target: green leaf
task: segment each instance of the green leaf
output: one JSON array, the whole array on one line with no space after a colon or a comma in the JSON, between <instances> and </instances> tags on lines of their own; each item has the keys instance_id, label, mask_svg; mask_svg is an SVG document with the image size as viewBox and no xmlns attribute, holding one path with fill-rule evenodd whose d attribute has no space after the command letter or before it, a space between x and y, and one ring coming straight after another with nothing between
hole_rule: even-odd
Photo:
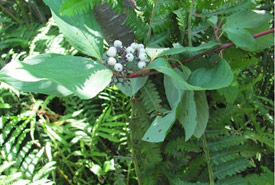
<instances>
[{"instance_id":1,"label":"green leaf","mask_svg":"<svg viewBox=\"0 0 275 185\"><path fill-rule=\"evenodd\" d=\"M227 35L229 39L230 40L238 47L239 47L244 50L251 51L255 51L256 49L256 41L253 37L251 33L250 33L246 30L242 28L226 28L224 30Z\"/></svg>"},{"instance_id":2,"label":"green leaf","mask_svg":"<svg viewBox=\"0 0 275 185\"><path fill-rule=\"evenodd\" d=\"M0 103L0 109L8 109L12 107L10 104L4 103Z\"/></svg>"},{"instance_id":3,"label":"green leaf","mask_svg":"<svg viewBox=\"0 0 275 185\"><path fill-rule=\"evenodd\" d=\"M213 28L216 24L217 26L218 17L214 15L212 16L211 17L207 19L207 23L211 25Z\"/></svg>"},{"instance_id":4,"label":"green leaf","mask_svg":"<svg viewBox=\"0 0 275 185\"><path fill-rule=\"evenodd\" d=\"M101 132L97 132L97 135L101 137L109 140L115 143L117 143L121 141L117 138L109 134L108 134Z\"/></svg>"},{"instance_id":5,"label":"green leaf","mask_svg":"<svg viewBox=\"0 0 275 185\"><path fill-rule=\"evenodd\" d=\"M63 34L64 34L72 46L73 46L81 52L87 55L100 59L102 58L103 48L103 36L100 28L96 21L92 10L86 12L80 15L70 16L61 16L59 12L61 9L61 5L65 0L43 0L50 8L55 21Z\"/></svg>"},{"instance_id":6,"label":"green leaf","mask_svg":"<svg viewBox=\"0 0 275 185\"><path fill-rule=\"evenodd\" d=\"M255 50L258 51L262 50L266 48L271 47L274 45L274 34L272 33L273 34L268 34L257 38L255 39L256 41L256 46ZM258 33L265 31L265 30L269 30L270 28L269 23L265 23L267 24L261 25L261 26L249 29L247 29L252 35Z\"/></svg>"},{"instance_id":7,"label":"green leaf","mask_svg":"<svg viewBox=\"0 0 275 185\"><path fill-rule=\"evenodd\" d=\"M110 159L112 160L106 161L104 162L103 166L103 170L106 174L106 172L115 170L115 168L114 159Z\"/></svg>"},{"instance_id":8,"label":"green leaf","mask_svg":"<svg viewBox=\"0 0 275 185\"><path fill-rule=\"evenodd\" d=\"M238 95L239 88L237 82L234 82L236 83L232 83L230 86L223 88L217 90L217 91L219 94L224 96L226 100L227 103L233 104L236 99Z\"/></svg>"},{"instance_id":9,"label":"green leaf","mask_svg":"<svg viewBox=\"0 0 275 185\"><path fill-rule=\"evenodd\" d=\"M169 50L169 48L154 48L146 47L146 52L151 59L153 59L159 56L159 54L166 50Z\"/></svg>"},{"instance_id":10,"label":"green leaf","mask_svg":"<svg viewBox=\"0 0 275 185\"><path fill-rule=\"evenodd\" d=\"M182 100L179 105L178 118L179 122L181 123L184 128L185 132L185 139L186 141L190 139L190 138L193 134L195 130L197 125L196 118L197 114L195 101L194 98L194 91L189 91L185 91Z\"/></svg>"},{"instance_id":11,"label":"green leaf","mask_svg":"<svg viewBox=\"0 0 275 185\"><path fill-rule=\"evenodd\" d=\"M171 55L180 54L182 53L188 55L191 53L196 53L201 52L212 49L213 48L217 47L220 45L217 43L212 41L207 43L206 43L199 45L201 46L195 47L181 47L166 49L158 54L158 58L159 57L167 55Z\"/></svg>"},{"instance_id":12,"label":"green leaf","mask_svg":"<svg viewBox=\"0 0 275 185\"><path fill-rule=\"evenodd\" d=\"M5 76L1 74L3 72L0 72L0 81L2 81L8 84L16 89L18 89L24 92L33 92L51 95L60 96L67 96L72 94L74 93L63 86L51 81L42 80L34 82L29 82L21 81L17 79L7 76Z\"/></svg>"},{"instance_id":13,"label":"green leaf","mask_svg":"<svg viewBox=\"0 0 275 185\"><path fill-rule=\"evenodd\" d=\"M128 83L124 85L120 84L120 83L116 85L119 90L120 90L126 95L131 97L137 93L145 84L148 78L148 76L146 77L138 78L134 78L130 79L129 85Z\"/></svg>"},{"instance_id":14,"label":"green leaf","mask_svg":"<svg viewBox=\"0 0 275 185\"><path fill-rule=\"evenodd\" d=\"M253 28L258 27L270 21L273 18L269 15L265 14L259 14L255 12L251 11L240 11L234 14L233 14L226 18L226 25L225 23L222 27L223 29L228 28Z\"/></svg>"},{"instance_id":15,"label":"green leaf","mask_svg":"<svg viewBox=\"0 0 275 185\"><path fill-rule=\"evenodd\" d=\"M167 60L163 58L159 58L155 60L154 61L154 62L150 64L147 68L151 68L163 73L167 75L177 81L177 82L179 86L177 87L183 90L205 90L202 88L193 86L187 83L184 78L180 75L174 70L171 67Z\"/></svg>"},{"instance_id":16,"label":"green leaf","mask_svg":"<svg viewBox=\"0 0 275 185\"><path fill-rule=\"evenodd\" d=\"M208 122L209 116L209 109L206 95L204 91L195 91L194 97L196 105L197 114L196 121L197 121L197 125L195 130L193 134L195 137L200 138L204 132L206 128Z\"/></svg>"},{"instance_id":17,"label":"green leaf","mask_svg":"<svg viewBox=\"0 0 275 185\"><path fill-rule=\"evenodd\" d=\"M155 143L156 142L160 142L164 141L165 138L170 128L171 128L175 121L176 117L176 109L173 109L172 111L163 117L159 116L156 117L149 128L146 132L142 139L142 140Z\"/></svg>"},{"instance_id":18,"label":"green leaf","mask_svg":"<svg viewBox=\"0 0 275 185\"><path fill-rule=\"evenodd\" d=\"M92 98L98 94L101 91L111 82L112 72L100 63L87 58L82 57L70 56L66 56L58 54L44 54L42 55L38 55L34 57L25 59L23 62L13 61L4 67L0 72L0 80L11 85L15 84L21 90L25 90L35 92L50 92L47 90L43 91L47 86L39 87L39 83L42 81L41 85L45 85L47 81L52 82L47 84L52 88L50 89L56 91L52 94L57 94L66 95L72 92L81 98L85 99ZM23 84L23 88L20 88L20 84ZM24 78L22 78L21 74L24 74ZM29 85L36 85L33 87ZM26 88L30 86L30 89ZM60 89L56 87L61 87Z\"/></svg>"},{"instance_id":19,"label":"green leaf","mask_svg":"<svg viewBox=\"0 0 275 185\"><path fill-rule=\"evenodd\" d=\"M92 172L96 175L98 176L102 176L104 173L104 172L101 167L100 165L96 164L91 164L91 167L89 168L91 172Z\"/></svg>"},{"instance_id":20,"label":"green leaf","mask_svg":"<svg viewBox=\"0 0 275 185\"><path fill-rule=\"evenodd\" d=\"M172 109L177 107L182 97L184 91L176 87L175 86L173 82L173 78L170 77L166 75L164 75L164 85L166 97L170 106Z\"/></svg>"},{"instance_id":21,"label":"green leaf","mask_svg":"<svg viewBox=\"0 0 275 185\"><path fill-rule=\"evenodd\" d=\"M154 61L154 62L150 64L147 68L151 68L163 73L174 79L172 83L177 84L177 88L181 89L182 90L210 90L222 88L227 86L230 85L233 79L233 74L230 67L224 59L220 59L220 60L217 65L213 65L210 67L206 67L200 68L191 73L191 74L187 83L183 76L179 74L173 69L171 67L167 60L163 58L159 58ZM186 70L185 73L189 73ZM189 68L184 69L185 70Z\"/></svg>"},{"instance_id":22,"label":"green leaf","mask_svg":"<svg viewBox=\"0 0 275 185\"><path fill-rule=\"evenodd\" d=\"M164 84L166 95L167 98L169 103L172 110L170 113L163 117L159 117L159 116L155 119L150 127L145 134L143 138L143 140L151 142L162 142L167 134L169 129L170 129L175 121L177 112L179 105L182 100L183 92L187 92L177 87L178 81L171 77L167 75L164 75ZM183 72L176 68L175 73L179 75L182 79L187 79L190 74L190 72L188 68L184 66L182 66Z\"/></svg>"},{"instance_id":23,"label":"green leaf","mask_svg":"<svg viewBox=\"0 0 275 185\"><path fill-rule=\"evenodd\" d=\"M233 74L231 69L227 62L223 59L221 58L217 64L210 67L206 67L200 68L191 73L189 80L187 81L194 86L202 88L206 90L210 90L222 88L227 86L230 85L233 79Z\"/></svg>"},{"instance_id":24,"label":"green leaf","mask_svg":"<svg viewBox=\"0 0 275 185\"><path fill-rule=\"evenodd\" d=\"M182 47L181 45L177 44L177 47L173 48L149 48L151 47L146 48L146 52L151 59L152 59L163 56L169 55L184 54L189 56L191 54L189 53L197 54L198 52L202 52L219 46L219 44L215 42L211 41L210 42L199 45L201 46L195 47Z\"/></svg>"}]
</instances>

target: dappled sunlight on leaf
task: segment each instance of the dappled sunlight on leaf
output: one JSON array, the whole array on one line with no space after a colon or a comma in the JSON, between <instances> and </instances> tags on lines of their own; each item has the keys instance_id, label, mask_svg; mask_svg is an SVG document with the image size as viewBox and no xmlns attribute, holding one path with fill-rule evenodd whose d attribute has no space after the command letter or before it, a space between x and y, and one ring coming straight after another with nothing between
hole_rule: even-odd
<instances>
[{"instance_id":1,"label":"dappled sunlight on leaf","mask_svg":"<svg viewBox=\"0 0 275 185\"><path fill-rule=\"evenodd\" d=\"M98 94L101 91L111 82L112 72L100 63L87 58L71 56L66 56L58 54L42 54L44 55L39 55L26 59L17 66L18 62L14 61L7 65L0 73L1 80L9 84L14 84L18 88L22 90L51 94L66 95L73 93L84 99L91 98ZM33 81L37 81L37 83L30 83L31 79ZM25 75L29 78L25 82ZM26 89L26 87L31 87L31 89Z\"/></svg>"}]
</instances>

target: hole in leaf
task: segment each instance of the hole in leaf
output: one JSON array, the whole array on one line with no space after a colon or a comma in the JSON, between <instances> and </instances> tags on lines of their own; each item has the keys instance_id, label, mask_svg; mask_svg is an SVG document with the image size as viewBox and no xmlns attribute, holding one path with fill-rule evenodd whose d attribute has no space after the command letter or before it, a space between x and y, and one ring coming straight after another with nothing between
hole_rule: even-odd
<instances>
[{"instance_id":1,"label":"hole in leaf","mask_svg":"<svg viewBox=\"0 0 275 185\"><path fill-rule=\"evenodd\" d=\"M161 132L163 130L161 129L157 132Z\"/></svg>"}]
</instances>

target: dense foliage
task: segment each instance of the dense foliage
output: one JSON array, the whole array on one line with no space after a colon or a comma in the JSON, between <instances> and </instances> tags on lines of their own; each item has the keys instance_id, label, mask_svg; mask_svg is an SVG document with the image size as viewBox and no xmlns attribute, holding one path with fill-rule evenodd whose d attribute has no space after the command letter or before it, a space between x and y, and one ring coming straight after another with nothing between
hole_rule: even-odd
<instances>
[{"instance_id":1,"label":"dense foliage","mask_svg":"<svg viewBox=\"0 0 275 185\"><path fill-rule=\"evenodd\" d=\"M37 1L28 1L0 2L1 13L0 38L1 55L0 62L0 124L0 145L1 149L0 184L89 184L190 185L216 184L221 185L235 184L240 185L274 185L274 87L274 52L273 34L256 35L272 28L273 1L232 0L224 1L200 0L188 0L172 1L168 0L132 1L51 0ZM105 63L107 44L104 39L111 45L115 39L124 40L120 36L108 35L112 29L122 36L133 30L124 43L128 43L134 32L135 42L146 44L146 51L150 59L147 68L127 74L118 74ZM100 12L107 7L113 23L126 21L126 28L114 27L109 17L99 19ZM113 86L107 86L115 79L121 82ZM86 83L86 79L95 79Z\"/></svg>"}]
</instances>

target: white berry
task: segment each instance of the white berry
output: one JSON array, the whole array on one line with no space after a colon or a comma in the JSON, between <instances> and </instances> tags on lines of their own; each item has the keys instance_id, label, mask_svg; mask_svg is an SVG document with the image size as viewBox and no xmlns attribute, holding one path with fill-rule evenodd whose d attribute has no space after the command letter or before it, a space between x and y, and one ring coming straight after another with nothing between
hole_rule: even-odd
<instances>
[{"instance_id":1,"label":"white berry","mask_svg":"<svg viewBox=\"0 0 275 185\"><path fill-rule=\"evenodd\" d=\"M136 51L130 46L126 48L126 52L128 53L132 53L132 54Z\"/></svg>"},{"instance_id":2,"label":"white berry","mask_svg":"<svg viewBox=\"0 0 275 185\"><path fill-rule=\"evenodd\" d=\"M145 53L145 49L144 48L140 48L139 51L140 55L142 53Z\"/></svg>"},{"instance_id":3,"label":"white berry","mask_svg":"<svg viewBox=\"0 0 275 185\"><path fill-rule=\"evenodd\" d=\"M114 43L114 47L122 47L122 42L119 40L115 40Z\"/></svg>"},{"instance_id":4,"label":"white berry","mask_svg":"<svg viewBox=\"0 0 275 185\"><path fill-rule=\"evenodd\" d=\"M139 61L138 64L138 68L141 69L145 68L146 67L146 63L143 61Z\"/></svg>"},{"instance_id":5,"label":"white berry","mask_svg":"<svg viewBox=\"0 0 275 185\"><path fill-rule=\"evenodd\" d=\"M143 44L139 44L139 48L144 48L144 45Z\"/></svg>"},{"instance_id":6,"label":"white berry","mask_svg":"<svg viewBox=\"0 0 275 185\"><path fill-rule=\"evenodd\" d=\"M147 58L147 57L146 53L141 53L139 54L139 58L141 61L145 61Z\"/></svg>"},{"instance_id":7,"label":"white berry","mask_svg":"<svg viewBox=\"0 0 275 185\"><path fill-rule=\"evenodd\" d=\"M131 46L133 49L138 49L139 48L139 44L135 43L132 43Z\"/></svg>"},{"instance_id":8,"label":"white berry","mask_svg":"<svg viewBox=\"0 0 275 185\"><path fill-rule=\"evenodd\" d=\"M114 65L114 69L118 72L121 72L123 69L123 65L119 63L117 63Z\"/></svg>"},{"instance_id":9,"label":"white berry","mask_svg":"<svg viewBox=\"0 0 275 185\"><path fill-rule=\"evenodd\" d=\"M134 55L132 53L128 53L126 56L127 60L130 62L132 62L134 59Z\"/></svg>"},{"instance_id":10,"label":"white berry","mask_svg":"<svg viewBox=\"0 0 275 185\"><path fill-rule=\"evenodd\" d=\"M117 52L117 49L114 47L110 47L107 51L107 55L110 57L115 57Z\"/></svg>"},{"instance_id":11,"label":"white berry","mask_svg":"<svg viewBox=\"0 0 275 185\"><path fill-rule=\"evenodd\" d=\"M108 65L115 65L116 63L116 59L113 57L109 57L108 60Z\"/></svg>"}]
</instances>

